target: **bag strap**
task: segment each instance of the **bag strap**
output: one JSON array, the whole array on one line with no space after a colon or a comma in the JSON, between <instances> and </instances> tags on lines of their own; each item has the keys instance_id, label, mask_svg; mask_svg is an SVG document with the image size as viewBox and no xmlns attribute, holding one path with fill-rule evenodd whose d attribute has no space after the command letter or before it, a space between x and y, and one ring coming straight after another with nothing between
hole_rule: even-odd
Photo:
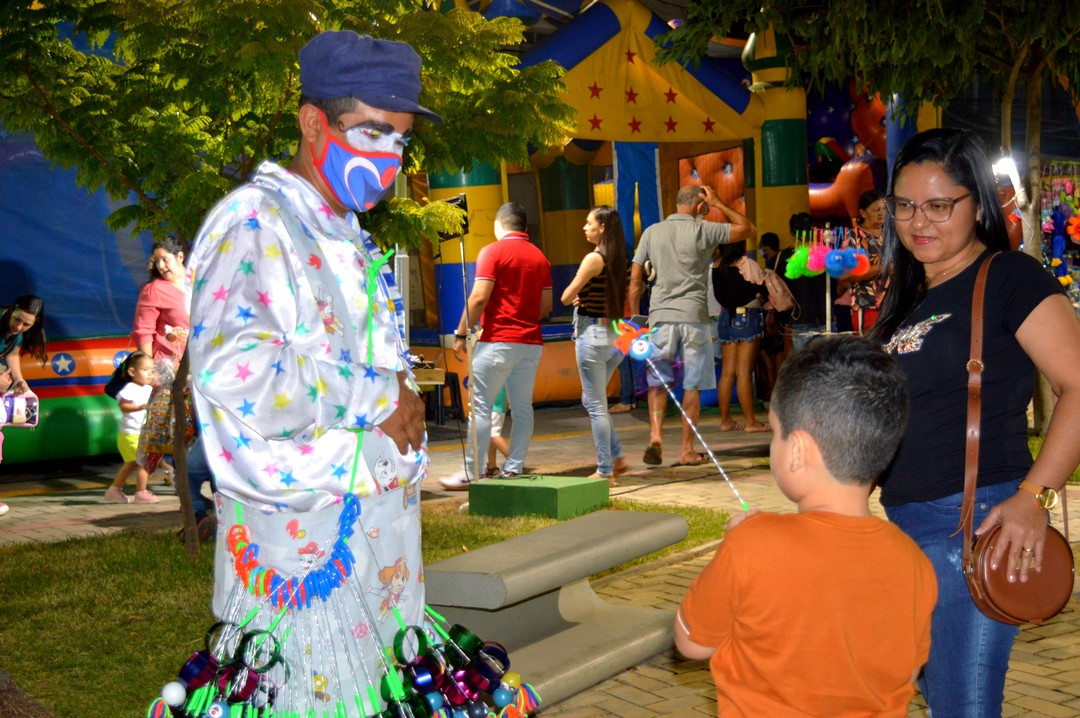
<instances>
[{"instance_id":1,"label":"bag strap","mask_svg":"<svg viewBox=\"0 0 1080 718\"><path fill-rule=\"evenodd\" d=\"M958 532L962 535L964 548L963 557L964 566L970 561L974 498L977 481L978 470L981 417L981 382L984 365L982 361L984 304L985 288L989 265L997 254L992 254L984 260L978 271L973 291L971 315L971 336L969 359L966 365L968 377L967 425L966 429L964 495Z\"/></svg>"},{"instance_id":2,"label":"bag strap","mask_svg":"<svg viewBox=\"0 0 1080 718\"><path fill-rule=\"evenodd\" d=\"M979 446L981 418L981 384L984 365L982 361L984 305L985 289L989 266L996 254L992 254L984 260L977 275L973 292L972 304L970 358L967 363L968 377L968 403L965 454L964 496L962 506L960 524L957 530L963 536L963 565L966 569L971 560L972 543L970 539L972 532L974 497L978 474ZM1067 516L1066 485L1060 493L1064 522L1064 535L1068 542L1068 521Z\"/></svg>"}]
</instances>

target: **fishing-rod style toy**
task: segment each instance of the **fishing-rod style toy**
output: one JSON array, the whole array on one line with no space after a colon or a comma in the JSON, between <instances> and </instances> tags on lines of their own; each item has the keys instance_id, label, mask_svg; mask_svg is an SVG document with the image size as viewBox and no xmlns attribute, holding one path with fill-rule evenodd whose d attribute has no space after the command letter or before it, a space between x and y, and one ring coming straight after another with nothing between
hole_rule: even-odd
<instances>
[{"instance_id":1,"label":"fishing-rod style toy","mask_svg":"<svg viewBox=\"0 0 1080 718\"><path fill-rule=\"evenodd\" d=\"M663 377L651 359L655 347L650 337L651 329L639 327L634 321L620 320L612 324L617 336L614 345L619 352L636 360L645 362L655 376L661 380L669 397L676 405L697 439L702 444L707 455L726 482L739 503L743 511L748 511L750 507L742 498L732 481L715 456L701 435L695 423L691 421L681 403L673 391L671 384L663 380Z\"/></svg>"}]
</instances>

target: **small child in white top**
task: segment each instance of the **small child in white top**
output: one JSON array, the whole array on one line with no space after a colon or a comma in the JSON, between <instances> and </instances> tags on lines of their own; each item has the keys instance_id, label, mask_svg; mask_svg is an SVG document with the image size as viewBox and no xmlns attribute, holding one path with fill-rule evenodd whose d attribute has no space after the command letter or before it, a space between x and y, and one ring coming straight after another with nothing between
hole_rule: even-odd
<instances>
[{"instance_id":1,"label":"small child in white top","mask_svg":"<svg viewBox=\"0 0 1080 718\"><path fill-rule=\"evenodd\" d=\"M125 372L130 381L119 391L116 397L122 414L118 445L124 463L118 472L111 486L105 491L105 501L112 503L131 503L132 499L124 493L123 486L133 471L136 475L136 491L133 498L136 503L155 503L160 499L147 489L148 472L136 462L136 456L140 433L146 416L146 407L153 388L151 384L155 366L152 357L142 352L135 352L127 357L124 362Z\"/></svg>"}]
</instances>

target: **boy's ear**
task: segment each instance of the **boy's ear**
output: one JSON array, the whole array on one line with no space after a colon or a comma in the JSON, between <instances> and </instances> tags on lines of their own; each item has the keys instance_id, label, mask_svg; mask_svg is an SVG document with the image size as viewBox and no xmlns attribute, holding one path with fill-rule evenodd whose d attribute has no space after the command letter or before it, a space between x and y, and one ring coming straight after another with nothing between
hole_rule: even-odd
<instances>
[{"instance_id":1,"label":"boy's ear","mask_svg":"<svg viewBox=\"0 0 1080 718\"><path fill-rule=\"evenodd\" d=\"M792 472L802 470L814 463L820 463L820 449L812 436L803 430L793 430L789 436L790 448L789 452L790 468Z\"/></svg>"}]
</instances>

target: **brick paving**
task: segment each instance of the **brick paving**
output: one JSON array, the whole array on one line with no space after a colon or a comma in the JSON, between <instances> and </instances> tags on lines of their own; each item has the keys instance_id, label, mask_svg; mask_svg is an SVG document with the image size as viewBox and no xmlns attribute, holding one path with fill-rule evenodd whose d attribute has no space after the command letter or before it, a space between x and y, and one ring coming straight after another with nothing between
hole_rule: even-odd
<instances>
[{"instance_id":1,"label":"brick paving","mask_svg":"<svg viewBox=\"0 0 1080 718\"><path fill-rule=\"evenodd\" d=\"M163 499L159 504L121 505L103 503L100 498L119 464L98 460L64 467L21 465L0 467L0 499L11 505L11 511L0 519L0 546L26 542L55 541L134 529L174 529L180 526L178 498L159 483L151 486ZM541 715L564 718L686 716L715 716L715 690L705 662L680 660L671 649L557 705L546 706ZM1060 718L1080 716L1080 604L1074 598L1063 613L1045 626L1024 627L1014 646L1006 686L1004 715ZM665 427L666 465L646 468L639 460L649 437L645 409L613 417L633 469L622 477L611 495L648 504L672 504L738 510L740 504L712 466L673 467L679 435L678 418L670 418ZM598 593L611 602L676 610L690 583L712 555L715 543L594 581ZM790 512L794 506L773 486L768 465L769 434L720 433L716 416L704 416L700 428L746 503L765 511ZM591 433L583 409L537 409L535 436L530 449L528 470L538 473L590 473L595 470ZM462 495L443 491L435 479L461 468L463 449L460 441L443 439L431 442L432 474L422 485L424 500ZM1070 521L1071 535L1080 536L1080 510L1075 510ZM917 695L908 716L927 715ZM1080 506L1080 488L1068 492L1075 506ZM440 435L457 434L444 427ZM883 515L874 501L874 512Z\"/></svg>"}]
</instances>

